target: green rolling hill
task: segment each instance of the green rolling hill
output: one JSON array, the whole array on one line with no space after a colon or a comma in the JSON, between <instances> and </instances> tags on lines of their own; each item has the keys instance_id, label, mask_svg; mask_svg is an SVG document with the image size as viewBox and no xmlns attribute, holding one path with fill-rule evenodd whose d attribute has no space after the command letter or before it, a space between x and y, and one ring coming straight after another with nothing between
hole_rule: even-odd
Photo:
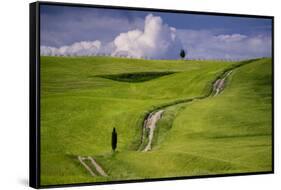
<instances>
[{"instance_id":1,"label":"green rolling hill","mask_svg":"<svg viewBox=\"0 0 281 190\"><path fill-rule=\"evenodd\" d=\"M272 68L271 59L265 58L243 62L163 60L148 60L102 57L41 57L41 185L80 183L137 179L238 173L271 171L272 147ZM149 113L159 109L164 109L162 117L157 123L152 144L152 150L147 152L140 151L142 147L141 142L144 120ZM79 156L92 156L107 173L109 177L92 177L76 158ZM222 76L224 71L233 69L231 74L226 79L224 90L216 96L209 95L215 80ZM118 138L118 146L116 154L111 152L111 132L113 127L117 128ZM200 99L189 100L199 97Z\"/></svg>"}]
</instances>

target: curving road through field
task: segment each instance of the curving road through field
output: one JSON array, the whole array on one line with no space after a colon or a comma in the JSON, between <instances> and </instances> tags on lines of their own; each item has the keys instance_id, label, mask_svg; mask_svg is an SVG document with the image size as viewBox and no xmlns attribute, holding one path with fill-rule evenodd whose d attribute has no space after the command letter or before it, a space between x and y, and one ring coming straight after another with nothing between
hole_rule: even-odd
<instances>
[{"instance_id":1,"label":"curving road through field","mask_svg":"<svg viewBox=\"0 0 281 190\"><path fill-rule=\"evenodd\" d=\"M242 66L250 63L256 60L248 60L232 68L227 70L220 75L212 84L212 89L211 93L205 96L201 97L196 97L191 99L187 99L183 101L173 104L169 105L157 110L155 110L149 113L144 121L142 135L139 149L140 151L143 146L144 141L145 143L146 131L148 128L148 142L145 146L145 148L141 151L145 152L150 151L152 148L152 143L154 135L154 132L157 126L157 123L161 118L165 110L163 109L165 108L179 104L189 102L191 102L198 99L203 99L207 98L211 96L216 96L218 95L225 89L227 78L232 74L233 70L234 70Z\"/></svg>"}]
</instances>

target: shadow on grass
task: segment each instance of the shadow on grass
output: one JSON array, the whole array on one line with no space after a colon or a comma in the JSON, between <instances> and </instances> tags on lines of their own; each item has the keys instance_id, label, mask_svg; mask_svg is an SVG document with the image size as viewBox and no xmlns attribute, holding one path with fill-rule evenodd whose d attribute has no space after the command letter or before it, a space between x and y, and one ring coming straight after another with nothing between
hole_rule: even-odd
<instances>
[{"instance_id":1,"label":"shadow on grass","mask_svg":"<svg viewBox=\"0 0 281 190\"><path fill-rule=\"evenodd\" d=\"M125 73L109 75L97 75L93 77L99 77L113 80L123 82L131 82L135 83L139 82L143 82L151 80L164 76L173 74L176 72L139 72L135 73Z\"/></svg>"}]
</instances>

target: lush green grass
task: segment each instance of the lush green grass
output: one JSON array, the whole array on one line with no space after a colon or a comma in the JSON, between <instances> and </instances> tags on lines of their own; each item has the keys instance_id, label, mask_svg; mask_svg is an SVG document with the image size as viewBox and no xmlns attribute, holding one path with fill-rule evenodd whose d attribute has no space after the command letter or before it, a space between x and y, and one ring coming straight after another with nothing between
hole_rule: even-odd
<instances>
[{"instance_id":1,"label":"lush green grass","mask_svg":"<svg viewBox=\"0 0 281 190\"><path fill-rule=\"evenodd\" d=\"M208 94L213 81L226 69L241 63L235 63L204 61L162 61L98 57L79 57L75 58L51 57L41 57L41 181L42 185L133 179L225 173L240 172L271 171L271 59L258 60L235 70L228 81L226 90L218 96L184 103L185 100L190 99ZM183 102L165 108L164 116L159 122L153 143L153 151L144 153L136 151L139 147L143 120L146 114L153 109L166 105L172 105L176 102ZM110 177L91 177L77 160L77 155L84 156L93 156L103 167ZM174 73L159 77L149 76L149 80L141 83L143 76L126 77L138 82L126 82L111 80L97 76L124 76L123 73ZM111 130L116 127L118 135L118 153L111 154Z\"/></svg>"},{"instance_id":2,"label":"lush green grass","mask_svg":"<svg viewBox=\"0 0 281 190\"><path fill-rule=\"evenodd\" d=\"M217 173L217 167L208 169L200 164L202 159L211 159L219 164L226 167L222 173L239 172L271 171L271 132L271 114L271 90L271 65L270 60L261 60L254 63L249 64L235 70L228 82L228 86L221 95L194 102L186 107L174 120L172 129L170 130L167 138L158 149L183 154L184 153L197 158L192 164L196 166L196 170L202 170L202 174Z\"/></svg>"}]
</instances>

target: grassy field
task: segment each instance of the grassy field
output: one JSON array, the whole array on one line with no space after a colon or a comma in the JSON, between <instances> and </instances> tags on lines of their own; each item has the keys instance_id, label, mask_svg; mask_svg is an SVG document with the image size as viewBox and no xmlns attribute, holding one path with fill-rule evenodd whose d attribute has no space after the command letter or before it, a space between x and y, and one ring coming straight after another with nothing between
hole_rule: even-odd
<instances>
[{"instance_id":1,"label":"grassy field","mask_svg":"<svg viewBox=\"0 0 281 190\"><path fill-rule=\"evenodd\" d=\"M186 102L186 100L207 95L212 87L213 81L227 69L236 66L240 62L200 61L183 61L145 60L118 58L96 57L41 57L41 184L45 185L136 179L233 173L267 171L271 171L271 132L271 104L272 98L271 87L271 59L260 59L249 63L234 70L228 79L225 90L217 96ZM145 116L151 111L165 105L171 105L166 107L163 117L158 123L156 130L152 151L146 152L137 151L140 145L142 127ZM107 173L110 177L92 177L78 161L77 156L93 156ZM113 126L117 129L118 137L118 145L117 152L113 154L111 150L111 134Z\"/></svg>"}]
</instances>

